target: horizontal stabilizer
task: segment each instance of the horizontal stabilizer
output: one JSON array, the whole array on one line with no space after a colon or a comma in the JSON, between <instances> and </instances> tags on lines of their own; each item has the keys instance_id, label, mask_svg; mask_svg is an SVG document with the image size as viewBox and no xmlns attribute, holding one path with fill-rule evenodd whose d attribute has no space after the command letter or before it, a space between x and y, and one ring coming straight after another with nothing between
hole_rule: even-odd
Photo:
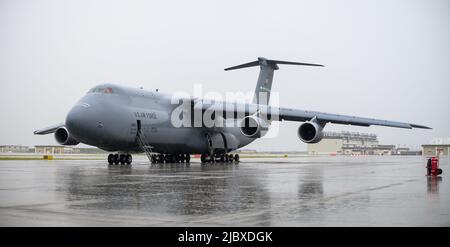
<instances>
[{"instance_id":1,"label":"horizontal stabilizer","mask_svg":"<svg viewBox=\"0 0 450 247\"><path fill-rule=\"evenodd\" d=\"M279 69L278 68L277 64L295 65L310 66L319 66L323 67L325 65L306 63L296 62L284 61L276 60L272 60L261 57L259 57L257 61L255 61L235 66L227 68L225 68L225 71L233 70L238 69L244 68L257 66L260 65L260 66L264 65L272 67L275 70Z\"/></svg>"},{"instance_id":2,"label":"horizontal stabilizer","mask_svg":"<svg viewBox=\"0 0 450 247\"><path fill-rule=\"evenodd\" d=\"M243 68L250 67L258 66L259 64L259 62L258 61L254 61L252 62L251 62L239 65L232 67L227 68L223 69L226 71L230 70L239 69Z\"/></svg>"},{"instance_id":3,"label":"horizontal stabilizer","mask_svg":"<svg viewBox=\"0 0 450 247\"><path fill-rule=\"evenodd\" d=\"M61 123L59 124L53 125L46 128L34 131L34 134L37 135L44 135L53 133L58 129L65 126L65 124Z\"/></svg>"}]
</instances>

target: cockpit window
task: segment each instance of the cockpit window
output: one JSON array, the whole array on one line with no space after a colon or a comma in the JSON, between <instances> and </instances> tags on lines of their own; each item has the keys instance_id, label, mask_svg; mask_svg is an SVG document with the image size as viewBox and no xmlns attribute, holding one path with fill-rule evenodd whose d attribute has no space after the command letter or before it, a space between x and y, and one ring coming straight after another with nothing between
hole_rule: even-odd
<instances>
[{"instance_id":1,"label":"cockpit window","mask_svg":"<svg viewBox=\"0 0 450 247\"><path fill-rule=\"evenodd\" d=\"M113 94L114 92L114 90L110 87L95 87L88 91L90 92L87 93L96 93Z\"/></svg>"}]
</instances>

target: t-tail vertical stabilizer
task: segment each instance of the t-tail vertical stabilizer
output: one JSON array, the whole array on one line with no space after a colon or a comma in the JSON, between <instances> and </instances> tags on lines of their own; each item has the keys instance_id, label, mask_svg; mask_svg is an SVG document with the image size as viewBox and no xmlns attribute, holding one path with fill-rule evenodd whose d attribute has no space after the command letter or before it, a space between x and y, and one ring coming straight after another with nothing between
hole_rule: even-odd
<instances>
[{"instance_id":1,"label":"t-tail vertical stabilizer","mask_svg":"<svg viewBox=\"0 0 450 247\"><path fill-rule=\"evenodd\" d=\"M274 73L274 71L279 69L278 64L298 65L309 66L322 66L324 65L316 64L304 63L284 61L274 60L267 59L262 57L258 57L258 60L251 62L231 67L225 69L225 71L244 68L249 67L260 66L260 71L253 99L253 103L256 104L268 105L270 97L271 90Z\"/></svg>"}]
</instances>

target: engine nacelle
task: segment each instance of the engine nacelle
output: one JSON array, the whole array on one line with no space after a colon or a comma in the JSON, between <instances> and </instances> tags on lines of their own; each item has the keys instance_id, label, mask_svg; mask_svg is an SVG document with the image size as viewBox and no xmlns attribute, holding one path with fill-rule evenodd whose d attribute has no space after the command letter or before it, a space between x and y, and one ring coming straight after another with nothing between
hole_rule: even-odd
<instances>
[{"instance_id":1,"label":"engine nacelle","mask_svg":"<svg viewBox=\"0 0 450 247\"><path fill-rule=\"evenodd\" d=\"M77 140L73 138L65 127L61 127L56 130L54 134L55 139L59 144L64 145L76 145L80 143Z\"/></svg>"},{"instance_id":2,"label":"engine nacelle","mask_svg":"<svg viewBox=\"0 0 450 247\"><path fill-rule=\"evenodd\" d=\"M268 130L269 128L269 123L266 121L262 119L255 116L248 116L244 118L243 118L240 123L240 130L242 134L248 137L254 138L258 138L264 136Z\"/></svg>"},{"instance_id":3,"label":"engine nacelle","mask_svg":"<svg viewBox=\"0 0 450 247\"><path fill-rule=\"evenodd\" d=\"M308 143L317 143L321 141L323 137L323 126L318 123L314 121L310 121L304 123L299 127L297 132L298 136L303 142Z\"/></svg>"}]
</instances>

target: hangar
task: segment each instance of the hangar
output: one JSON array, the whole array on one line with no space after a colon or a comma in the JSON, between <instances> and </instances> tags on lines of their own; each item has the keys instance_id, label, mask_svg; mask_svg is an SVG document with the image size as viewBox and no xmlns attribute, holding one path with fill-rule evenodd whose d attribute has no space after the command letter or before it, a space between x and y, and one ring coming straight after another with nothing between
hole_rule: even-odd
<instances>
[{"instance_id":1,"label":"hangar","mask_svg":"<svg viewBox=\"0 0 450 247\"><path fill-rule=\"evenodd\" d=\"M423 151L423 155L428 156L429 156L450 155L450 144L424 144L422 145Z\"/></svg>"},{"instance_id":2,"label":"hangar","mask_svg":"<svg viewBox=\"0 0 450 247\"><path fill-rule=\"evenodd\" d=\"M319 143L309 144L308 143L307 148L308 154L315 155L321 155L325 154L330 155L338 154L347 155L391 155L397 153L395 145L380 145L376 135L372 134L343 131L339 132L324 132L324 137Z\"/></svg>"}]
</instances>

